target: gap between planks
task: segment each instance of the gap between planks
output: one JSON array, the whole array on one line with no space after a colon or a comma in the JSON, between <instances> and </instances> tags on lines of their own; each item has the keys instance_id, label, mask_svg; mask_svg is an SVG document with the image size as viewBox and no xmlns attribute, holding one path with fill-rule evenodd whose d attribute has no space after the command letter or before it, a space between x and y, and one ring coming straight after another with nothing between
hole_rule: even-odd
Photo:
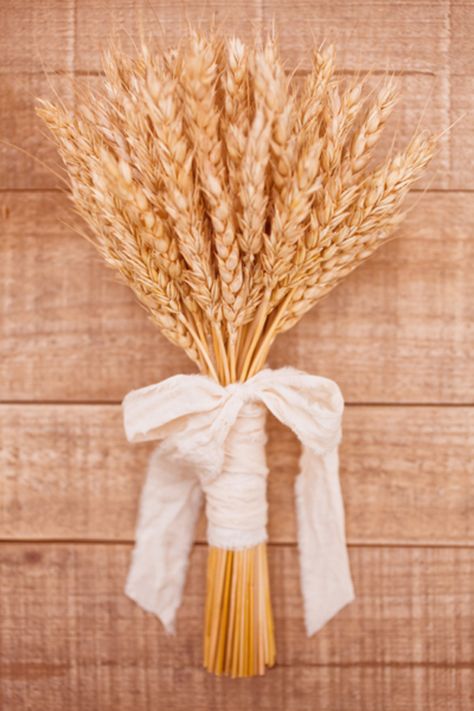
<instances>
[{"instance_id":1,"label":"gap between planks","mask_svg":"<svg viewBox=\"0 0 474 711\"><path fill-rule=\"evenodd\" d=\"M18 188L10 188L0 188L0 195L29 193L52 194L61 194L68 193L68 190L50 187L46 188L36 188L32 187ZM464 188L414 188L410 190L410 194L470 194L474 193L474 189ZM11 146L9 147L17 148L17 146ZM32 154L31 158L36 158Z\"/></svg>"},{"instance_id":2,"label":"gap between planks","mask_svg":"<svg viewBox=\"0 0 474 711\"><path fill-rule=\"evenodd\" d=\"M352 401L346 400L344 404L347 407L387 408L385 407L402 408L474 408L474 402L440 401L441 402L393 401ZM11 406L16 407L29 406L48 406L67 407L71 406L112 407L116 407L121 406L123 400L49 400L45 399L33 400L24 400L20 399L10 400L0 400L0 406Z\"/></svg>"},{"instance_id":3,"label":"gap between planks","mask_svg":"<svg viewBox=\"0 0 474 711\"><path fill-rule=\"evenodd\" d=\"M363 68L351 69L342 67L336 69L334 74L341 77L350 76L354 76L387 77L388 75L402 78L412 76L425 76L436 77L438 72L426 70L395 69L388 71L384 69L371 69ZM23 76L32 77L75 77L79 78L98 77L105 77L103 70L84 70L76 69L72 70L62 69L55 69L57 70L31 71L19 70L11 72L5 71L0 71L0 76L23 77ZM308 69L297 69L291 73L291 76L306 77L310 73Z\"/></svg>"},{"instance_id":4,"label":"gap between planks","mask_svg":"<svg viewBox=\"0 0 474 711\"><path fill-rule=\"evenodd\" d=\"M4 406L13 407L40 407L44 406L53 407L82 407L86 406L95 407L120 407L122 404L122 400L46 400L0 400L0 407ZM363 402L359 402L356 400L346 400L343 407L391 407L402 408L400 407L425 408L451 408L468 409L474 407L474 402L401 402L397 400L396 402L382 402L378 400Z\"/></svg>"},{"instance_id":5,"label":"gap between planks","mask_svg":"<svg viewBox=\"0 0 474 711\"><path fill-rule=\"evenodd\" d=\"M401 542L391 541L358 542L356 539L346 543L348 549L390 549L462 549L469 550L474 549L474 541L442 542L405 541ZM132 546L136 542L132 539L105 539L95 538L87 539L65 538L0 538L0 545L56 545L60 546L77 545ZM273 542L269 539L266 544L271 548L298 548L298 542ZM192 544L198 548L208 548L208 543L201 541L196 541Z\"/></svg>"}]
</instances>

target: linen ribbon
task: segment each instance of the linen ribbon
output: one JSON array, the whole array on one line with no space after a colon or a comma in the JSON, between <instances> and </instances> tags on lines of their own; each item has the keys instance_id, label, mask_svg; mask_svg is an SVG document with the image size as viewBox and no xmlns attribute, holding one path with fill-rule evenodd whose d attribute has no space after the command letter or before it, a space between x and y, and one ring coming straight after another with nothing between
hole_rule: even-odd
<instances>
[{"instance_id":1,"label":"linen ribbon","mask_svg":"<svg viewBox=\"0 0 474 711\"><path fill-rule=\"evenodd\" d=\"M326 378L310 375L292 368L262 370L246 382L223 386L204 375L177 375L157 384L130 392L123 401L125 431L129 441L160 440L160 444L151 456L142 495L133 556L125 592L142 607L158 616L168 632L173 632L176 611L181 601L189 555L204 494L206 498L209 543L218 547L236 549L253 546L266 540L266 508L265 417L266 409L295 433L302 445L300 468L295 485L301 579L307 634L311 635L354 598L345 539L343 506L338 473L338 445L340 441L343 399L337 384Z\"/></svg>"}]
</instances>

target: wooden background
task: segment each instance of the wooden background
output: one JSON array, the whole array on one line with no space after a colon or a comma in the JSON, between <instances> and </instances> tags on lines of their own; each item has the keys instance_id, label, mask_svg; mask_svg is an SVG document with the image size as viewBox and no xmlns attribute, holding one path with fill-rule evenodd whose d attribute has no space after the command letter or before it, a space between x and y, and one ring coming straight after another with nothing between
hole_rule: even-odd
<instances>
[{"instance_id":1,"label":"wooden background","mask_svg":"<svg viewBox=\"0 0 474 711\"><path fill-rule=\"evenodd\" d=\"M192 20L216 19L246 36L277 21L288 65L307 71L312 37L336 42L342 73L372 69L374 82L385 69L401 77L405 95L392 124L403 138L421 121L440 132L465 116L445 137L432 169L411 198L413 208L401 236L345 282L274 349L273 365L291 364L338 380L347 401L342 467L348 535L357 599L311 641L304 636L298 578L292 486L299 450L291 434L272 421L269 450L271 467L271 564L279 665L262 679L232 681L209 676L200 667L205 553L202 532L194 551L176 638L167 638L156 620L140 611L122 592L131 550L139 490L149 449L124 442L119 403L126 391L191 368L183 356L162 340L125 288L117 285L89 246L66 223L74 222L55 176L41 163L5 144L0 149L0 390L1 484L0 499L0 688L2 709L63 711L168 709L302 711L447 711L474 708L474 366L474 169L473 3L442 0L358 0L265 0L137 2L130 0L1 0L0 5L0 136L53 167L58 160L33 113L34 98L58 91L73 103L78 81L100 80L100 52L112 30L120 31L127 46L141 24L172 42Z\"/></svg>"}]
</instances>

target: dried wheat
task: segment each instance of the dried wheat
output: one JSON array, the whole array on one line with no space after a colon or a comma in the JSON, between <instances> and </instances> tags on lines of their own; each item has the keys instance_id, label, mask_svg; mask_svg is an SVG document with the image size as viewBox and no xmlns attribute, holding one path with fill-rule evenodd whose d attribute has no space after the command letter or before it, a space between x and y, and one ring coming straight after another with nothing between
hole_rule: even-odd
<instances>
[{"instance_id":1,"label":"dried wheat","mask_svg":"<svg viewBox=\"0 0 474 711\"><path fill-rule=\"evenodd\" d=\"M412 183L419 178L435 149L435 138L419 132L404 149L369 171L368 165L375 145L396 102L397 90L392 79L384 84L359 120L365 100L364 82L343 83L335 75L332 48L315 51L312 68L299 94L285 72L275 39L247 47L236 38L224 39L192 31L176 48L159 52L145 46L136 58L114 49L106 54L104 92L84 95L76 113L44 102L39 112L54 136L70 178L71 194L76 210L88 222L96 248L134 292L168 339L185 350L199 368L224 384L246 379L263 367L275 336L293 326L312 306L389 239L402 217L402 203ZM205 664L212 672L243 676L261 673L275 658L265 544L245 552L210 549L206 613Z\"/></svg>"}]
</instances>

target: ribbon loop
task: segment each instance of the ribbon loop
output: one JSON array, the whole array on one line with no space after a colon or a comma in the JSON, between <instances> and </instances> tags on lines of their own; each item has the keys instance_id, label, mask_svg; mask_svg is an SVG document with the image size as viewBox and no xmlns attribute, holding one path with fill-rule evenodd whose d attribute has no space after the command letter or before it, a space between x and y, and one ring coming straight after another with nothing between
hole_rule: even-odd
<instances>
[{"instance_id":1,"label":"ribbon loop","mask_svg":"<svg viewBox=\"0 0 474 711\"><path fill-rule=\"evenodd\" d=\"M189 553L204 490L207 501L208 541L218 547L237 549L255 545L266 539L267 506L264 420L265 408L297 435L303 446L296 491L301 577L307 633L312 634L354 597L344 536L344 514L338 476L338 445L341 437L342 395L333 381L289 368L261 371L248 381L223 387L206 376L175 376L160 383L129 393L123 403L125 430L129 441L158 440L162 442L150 460L147 478L143 491L132 564L125 591L144 608L157 614L170 632L173 628L175 614L181 598Z\"/></svg>"}]
</instances>

